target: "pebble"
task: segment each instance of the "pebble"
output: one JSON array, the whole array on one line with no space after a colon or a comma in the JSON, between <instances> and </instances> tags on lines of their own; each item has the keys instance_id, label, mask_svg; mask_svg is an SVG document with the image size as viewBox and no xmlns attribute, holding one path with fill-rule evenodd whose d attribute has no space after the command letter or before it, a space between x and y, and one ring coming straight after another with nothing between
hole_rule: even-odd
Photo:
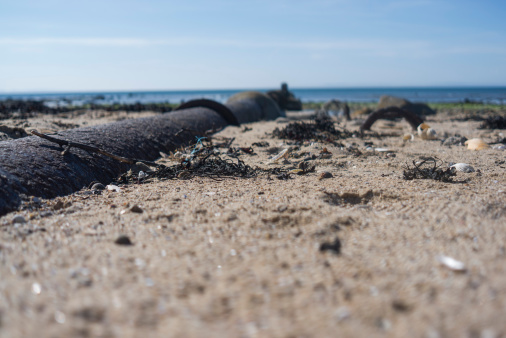
<instances>
[{"instance_id":1,"label":"pebble","mask_svg":"<svg viewBox=\"0 0 506 338\"><path fill-rule=\"evenodd\" d=\"M319 181L320 180L327 178L332 178L333 176L330 172L324 171L323 173L322 171L318 177Z\"/></svg>"},{"instance_id":2,"label":"pebble","mask_svg":"<svg viewBox=\"0 0 506 338\"><path fill-rule=\"evenodd\" d=\"M13 217L11 221L14 224L22 224L26 223L26 218L25 220L24 216L20 215L17 215Z\"/></svg>"},{"instance_id":3,"label":"pebble","mask_svg":"<svg viewBox=\"0 0 506 338\"><path fill-rule=\"evenodd\" d=\"M443 145L446 146L453 146L451 145L463 146L465 142L466 140L467 142L467 138L463 137L451 136L444 140Z\"/></svg>"},{"instance_id":4,"label":"pebble","mask_svg":"<svg viewBox=\"0 0 506 338\"><path fill-rule=\"evenodd\" d=\"M135 205L131 207L130 210L131 212L138 213L143 213L143 209L138 206L139 205Z\"/></svg>"},{"instance_id":5,"label":"pebble","mask_svg":"<svg viewBox=\"0 0 506 338\"><path fill-rule=\"evenodd\" d=\"M105 186L101 183L96 183L90 188L93 190L104 190L105 188Z\"/></svg>"},{"instance_id":6,"label":"pebble","mask_svg":"<svg viewBox=\"0 0 506 338\"><path fill-rule=\"evenodd\" d=\"M125 235L121 235L116 239L114 243L118 245L122 245L127 246L133 245L133 244L129 237Z\"/></svg>"}]
</instances>

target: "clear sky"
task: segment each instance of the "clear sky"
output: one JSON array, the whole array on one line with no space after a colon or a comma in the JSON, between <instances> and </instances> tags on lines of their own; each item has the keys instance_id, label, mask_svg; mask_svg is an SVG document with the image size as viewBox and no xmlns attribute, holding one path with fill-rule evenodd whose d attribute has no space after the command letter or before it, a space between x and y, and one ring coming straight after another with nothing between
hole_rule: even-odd
<instances>
[{"instance_id":1,"label":"clear sky","mask_svg":"<svg viewBox=\"0 0 506 338\"><path fill-rule=\"evenodd\" d=\"M217 89L273 88L285 80L292 87L457 86L506 86L506 0L379 0L375 1L359 0L187 0L173 1L151 0L0 0L0 92L14 92Z\"/></svg>"}]
</instances>

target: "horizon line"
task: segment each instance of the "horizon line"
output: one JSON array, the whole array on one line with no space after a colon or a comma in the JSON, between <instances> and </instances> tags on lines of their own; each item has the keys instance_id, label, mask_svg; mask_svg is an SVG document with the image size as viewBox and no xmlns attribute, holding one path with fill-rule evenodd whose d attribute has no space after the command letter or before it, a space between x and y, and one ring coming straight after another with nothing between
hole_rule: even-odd
<instances>
[{"instance_id":1,"label":"horizon line","mask_svg":"<svg viewBox=\"0 0 506 338\"><path fill-rule=\"evenodd\" d=\"M83 90L73 90L69 91L59 90L52 90L2 91L0 89L0 95L23 95L66 94L88 94L111 93L152 93L175 92L193 92L200 91L204 92L217 91L256 91L275 90L281 86L276 87L271 87L239 88L218 88L214 89L210 88L184 89L103 89L91 90L87 89ZM301 87L297 86L291 87L289 85L289 90L314 90L337 89L341 90L368 89L474 89L472 88L481 89L485 88L502 89L506 89L506 85L394 85L372 86L363 86L357 85L355 86L315 86Z\"/></svg>"}]
</instances>

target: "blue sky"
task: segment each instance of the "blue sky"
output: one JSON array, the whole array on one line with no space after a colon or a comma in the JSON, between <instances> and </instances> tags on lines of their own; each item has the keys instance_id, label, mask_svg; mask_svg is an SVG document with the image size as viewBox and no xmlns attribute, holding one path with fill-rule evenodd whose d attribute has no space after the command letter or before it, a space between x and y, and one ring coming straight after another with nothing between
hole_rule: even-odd
<instances>
[{"instance_id":1,"label":"blue sky","mask_svg":"<svg viewBox=\"0 0 506 338\"><path fill-rule=\"evenodd\" d=\"M251 1L207 0L168 1L154 0L92 0L82 1L64 0L0 0L0 92L52 92L134 90L221 89L272 88L285 81L292 87L463 86L506 86L506 1L432 0L393 1L339 0L261 0Z\"/></svg>"}]
</instances>

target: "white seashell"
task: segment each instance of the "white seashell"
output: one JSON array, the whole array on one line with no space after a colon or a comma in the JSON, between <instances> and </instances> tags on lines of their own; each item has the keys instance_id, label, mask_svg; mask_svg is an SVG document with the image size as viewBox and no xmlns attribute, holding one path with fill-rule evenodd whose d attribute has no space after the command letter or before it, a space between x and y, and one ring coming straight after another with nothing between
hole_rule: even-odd
<instances>
[{"instance_id":1,"label":"white seashell","mask_svg":"<svg viewBox=\"0 0 506 338\"><path fill-rule=\"evenodd\" d=\"M288 156L288 148L281 151L281 152L272 158L270 162L272 163L276 163L282 158L287 158Z\"/></svg>"},{"instance_id":2,"label":"white seashell","mask_svg":"<svg viewBox=\"0 0 506 338\"><path fill-rule=\"evenodd\" d=\"M498 144L496 145L495 145L491 148L498 150L506 150L506 145L502 144Z\"/></svg>"},{"instance_id":3,"label":"white seashell","mask_svg":"<svg viewBox=\"0 0 506 338\"><path fill-rule=\"evenodd\" d=\"M453 166L456 170L461 172L468 173L475 172L475 169L470 165L466 163L457 163L449 167L452 168Z\"/></svg>"},{"instance_id":4,"label":"white seashell","mask_svg":"<svg viewBox=\"0 0 506 338\"><path fill-rule=\"evenodd\" d=\"M466 268L464 263L453 258L448 256L441 255L437 257L437 259L441 264L450 269L457 272L462 272L466 271Z\"/></svg>"},{"instance_id":5,"label":"white seashell","mask_svg":"<svg viewBox=\"0 0 506 338\"><path fill-rule=\"evenodd\" d=\"M426 131L426 139L431 140L437 139L437 133L434 129L430 128L429 127Z\"/></svg>"},{"instance_id":6,"label":"white seashell","mask_svg":"<svg viewBox=\"0 0 506 338\"><path fill-rule=\"evenodd\" d=\"M374 150L377 152L392 152L394 151L388 148L375 148Z\"/></svg>"},{"instance_id":7,"label":"white seashell","mask_svg":"<svg viewBox=\"0 0 506 338\"><path fill-rule=\"evenodd\" d=\"M107 185L106 187L109 191L113 191L120 192L121 190L121 188L115 185Z\"/></svg>"},{"instance_id":8,"label":"white seashell","mask_svg":"<svg viewBox=\"0 0 506 338\"><path fill-rule=\"evenodd\" d=\"M475 138L465 141L465 145L467 146L469 150L478 150L487 149L491 147L481 139L477 138Z\"/></svg>"}]
</instances>

